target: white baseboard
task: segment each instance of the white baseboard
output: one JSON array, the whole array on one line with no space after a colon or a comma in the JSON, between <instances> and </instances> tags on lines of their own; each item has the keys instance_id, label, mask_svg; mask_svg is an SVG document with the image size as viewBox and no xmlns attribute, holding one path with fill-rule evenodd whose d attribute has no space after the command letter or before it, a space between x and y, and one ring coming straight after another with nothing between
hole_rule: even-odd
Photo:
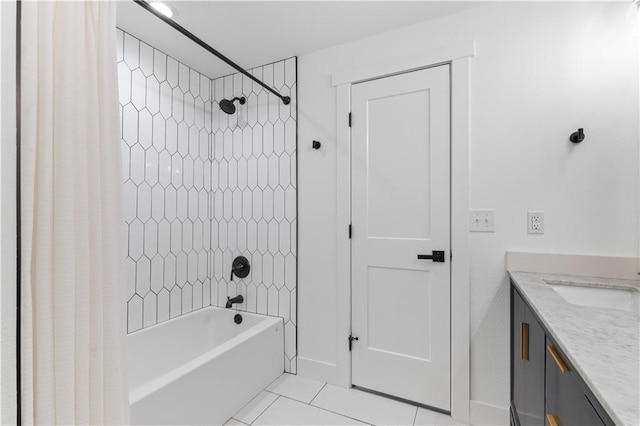
<instances>
[{"instance_id":1,"label":"white baseboard","mask_svg":"<svg viewBox=\"0 0 640 426\"><path fill-rule=\"evenodd\" d=\"M640 280L640 259L625 257L613 257L590 255L561 254L541 253L507 252L507 270L511 271L545 273L556 274L586 276L634 280Z\"/></svg>"},{"instance_id":2,"label":"white baseboard","mask_svg":"<svg viewBox=\"0 0 640 426\"><path fill-rule=\"evenodd\" d=\"M509 411L507 407L501 407L485 403L475 400L470 400L470 425L485 425L496 426L509 425Z\"/></svg>"},{"instance_id":3,"label":"white baseboard","mask_svg":"<svg viewBox=\"0 0 640 426\"><path fill-rule=\"evenodd\" d=\"M313 359L297 356L297 374L304 377L324 382L343 387L348 387L350 384L340 379L337 365Z\"/></svg>"}]
</instances>

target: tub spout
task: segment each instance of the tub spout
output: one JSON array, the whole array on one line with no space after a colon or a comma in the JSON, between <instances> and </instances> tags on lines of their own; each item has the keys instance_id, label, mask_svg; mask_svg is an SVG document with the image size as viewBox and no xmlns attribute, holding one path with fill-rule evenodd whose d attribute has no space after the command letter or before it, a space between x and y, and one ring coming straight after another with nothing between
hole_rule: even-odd
<instances>
[{"instance_id":1,"label":"tub spout","mask_svg":"<svg viewBox=\"0 0 640 426\"><path fill-rule=\"evenodd\" d=\"M239 295L230 299L229 296L225 306L227 308L231 308L233 304L240 304L244 302L244 299L242 295Z\"/></svg>"}]
</instances>

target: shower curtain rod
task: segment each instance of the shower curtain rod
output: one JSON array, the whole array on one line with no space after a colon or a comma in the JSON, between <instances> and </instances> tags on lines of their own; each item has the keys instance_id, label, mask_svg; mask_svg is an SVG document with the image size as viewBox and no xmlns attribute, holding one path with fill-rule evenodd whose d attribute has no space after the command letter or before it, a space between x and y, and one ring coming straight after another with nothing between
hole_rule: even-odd
<instances>
[{"instance_id":1,"label":"shower curtain rod","mask_svg":"<svg viewBox=\"0 0 640 426\"><path fill-rule=\"evenodd\" d=\"M285 105L288 105L291 101L290 97L282 95L272 88L267 85L218 51L170 18L169 18L157 11L145 0L134 0L134 2L145 9L156 17L160 19L191 40L224 62L252 80L259 84L282 100Z\"/></svg>"}]
</instances>

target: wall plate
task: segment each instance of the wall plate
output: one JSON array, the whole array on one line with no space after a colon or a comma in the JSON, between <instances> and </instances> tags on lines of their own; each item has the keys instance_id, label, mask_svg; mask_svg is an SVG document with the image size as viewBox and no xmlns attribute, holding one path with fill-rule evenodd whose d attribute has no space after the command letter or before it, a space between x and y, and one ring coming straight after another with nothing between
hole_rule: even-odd
<instances>
[{"instance_id":1,"label":"wall plate","mask_svg":"<svg viewBox=\"0 0 640 426\"><path fill-rule=\"evenodd\" d=\"M470 210L470 232L495 232L494 210Z\"/></svg>"},{"instance_id":2,"label":"wall plate","mask_svg":"<svg viewBox=\"0 0 640 426\"><path fill-rule=\"evenodd\" d=\"M544 211L528 211L527 216L527 230L528 234L544 234Z\"/></svg>"}]
</instances>

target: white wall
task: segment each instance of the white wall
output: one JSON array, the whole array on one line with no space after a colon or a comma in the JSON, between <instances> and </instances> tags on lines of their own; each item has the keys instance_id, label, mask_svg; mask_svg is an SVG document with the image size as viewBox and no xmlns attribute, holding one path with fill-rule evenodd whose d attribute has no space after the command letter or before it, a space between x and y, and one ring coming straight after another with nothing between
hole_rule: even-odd
<instances>
[{"instance_id":1,"label":"white wall","mask_svg":"<svg viewBox=\"0 0 640 426\"><path fill-rule=\"evenodd\" d=\"M16 387L16 225L15 207L16 161L15 143L16 139L15 92L16 83L15 78L15 31L16 9L15 2L1 2L0 7L0 49L2 53L0 61L0 97L1 101L0 120L0 133L2 137L0 148L0 233L1 237L0 250L1 285L0 292L0 316L1 328L0 351L0 379L1 387L0 424L15 424L17 410Z\"/></svg>"},{"instance_id":2,"label":"white wall","mask_svg":"<svg viewBox=\"0 0 640 426\"><path fill-rule=\"evenodd\" d=\"M414 56L424 51L464 40L476 40L477 54L471 61L470 208L495 209L496 230L495 234L471 234L471 399L481 403L507 408L509 399L508 281L505 269L505 250L520 250L634 257L639 256L638 99L638 37L635 26L627 27L628 2L616 3L500 3L488 5L299 57L299 357L325 365L326 380L336 380L329 374L337 359L336 334L336 226L347 227L336 220L336 92L330 81L331 73ZM545 210L545 235L526 235L526 210ZM567 137L579 127L585 128L586 141L574 146ZM320 151L310 149L312 139L324 142ZM299 375L309 374L299 360Z\"/></svg>"}]
</instances>

